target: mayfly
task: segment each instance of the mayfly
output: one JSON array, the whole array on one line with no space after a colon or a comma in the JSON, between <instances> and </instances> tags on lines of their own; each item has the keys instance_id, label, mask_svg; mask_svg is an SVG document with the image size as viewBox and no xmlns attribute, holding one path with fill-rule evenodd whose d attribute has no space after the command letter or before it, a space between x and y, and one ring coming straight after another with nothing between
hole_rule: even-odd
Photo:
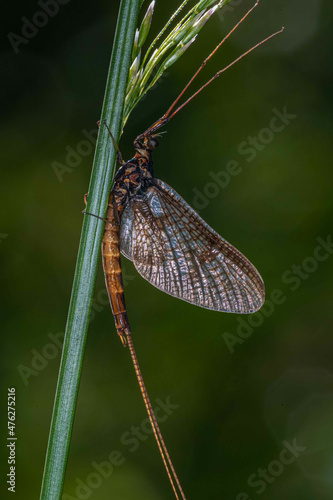
<instances>
[{"instance_id":1,"label":"mayfly","mask_svg":"<svg viewBox=\"0 0 333 500\"><path fill-rule=\"evenodd\" d=\"M190 101L209 84L244 56L283 30L278 31L257 44L220 71L181 105L177 106L179 101L190 85L211 57L255 7L258 1L225 37L205 60L166 113L134 141L135 156L127 162L123 161L120 152L107 124L103 122L107 128L118 152L118 160L121 165L115 177L108 203L102 247L102 255L106 284L118 334L124 346L128 346L151 425L172 487L176 498L186 499L163 439L145 386L134 348L125 302L120 257L120 253L133 262L138 272L154 286L167 293L198 306L217 311L245 314L256 312L262 305L265 297L264 283L259 273L246 257L217 233L197 214L175 190L153 175L152 151L158 146L158 130L165 125Z\"/></svg>"}]
</instances>

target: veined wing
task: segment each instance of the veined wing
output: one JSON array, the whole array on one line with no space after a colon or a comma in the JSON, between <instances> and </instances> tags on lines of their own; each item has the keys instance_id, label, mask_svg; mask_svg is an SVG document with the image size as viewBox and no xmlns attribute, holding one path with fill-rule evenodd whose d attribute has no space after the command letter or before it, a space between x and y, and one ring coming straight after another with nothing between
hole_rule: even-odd
<instances>
[{"instance_id":1,"label":"veined wing","mask_svg":"<svg viewBox=\"0 0 333 500\"><path fill-rule=\"evenodd\" d=\"M240 252L217 233L190 207L182 197L163 181L154 178L154 185L150 186L143 197L134 198L125 206L121 221L121 252L132 261L140 274L154 286L167 293L196 305L213 310L238 313L251 313L256 311L262 306L265 296L264 282L255 267Z\"/></svg>"}]
</instances>

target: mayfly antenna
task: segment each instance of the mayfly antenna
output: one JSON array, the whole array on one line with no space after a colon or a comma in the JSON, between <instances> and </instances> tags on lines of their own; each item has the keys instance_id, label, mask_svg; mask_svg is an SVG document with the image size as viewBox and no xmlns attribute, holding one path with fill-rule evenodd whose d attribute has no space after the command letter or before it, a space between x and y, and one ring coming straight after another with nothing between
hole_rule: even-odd
<instances>
[{"instance_id":1,"label":"mayfly antenna","mask_svg":"<svg viewBox=\"0 0 333 500\"><path fill-rule=\"evenodd\" d=\"M168 117L168 121L177 113L207 86L224 72L236 63L241 59L253 51L261 45L278 34L282 33L284 31L284 27L278 31L270 35L270 36L258 43L247 51L245 52L232 62L221 70L219 71L207 82L197 91L181 105Z\"/></svg>"},{"instance_id":2,"label":"mayfly antenna","mask_svg":"<svg viewBox=\"0 0 333 500\"><path fill-rule=\"evenodd\" d=\"M229 37L257 6L259 4L259 0L256 1L256 2L222 40L203 62L196 72L189 81L182 91L169 108L166 113L142 134L137 137L137 140L151 135L167 123L187 104L206 87L213 81L218 78L221 74L247 55L266 42L277 35L283 32L284 28L282 28L278 31L272 34L242 54L236 59L217 73L181 105L173 111L181 98L200 72L211 58Z\"/></svg>"}]
</instances>

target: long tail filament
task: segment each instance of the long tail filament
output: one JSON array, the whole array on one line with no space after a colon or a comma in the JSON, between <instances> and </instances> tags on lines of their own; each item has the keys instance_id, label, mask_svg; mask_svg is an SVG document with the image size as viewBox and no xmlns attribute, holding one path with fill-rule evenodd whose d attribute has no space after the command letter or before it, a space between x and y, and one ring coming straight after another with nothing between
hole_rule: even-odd
<instances>
[{"instance_id":1,"label":"long tail filament","mask_svg":"<svg viewBox=\"0 0 333 500\"><path fill-rule=\"evenodd\" d=\"M158 424L151 404L138 362L131 334L127 334L126 339L129 348L135 371L141 392L152 428L154 433L155 438L171 484L175 495L176 499L180 500L177 492L177 488L183 500L187 500L181 486L165 444Z\"/></svg>"}]
</instances>

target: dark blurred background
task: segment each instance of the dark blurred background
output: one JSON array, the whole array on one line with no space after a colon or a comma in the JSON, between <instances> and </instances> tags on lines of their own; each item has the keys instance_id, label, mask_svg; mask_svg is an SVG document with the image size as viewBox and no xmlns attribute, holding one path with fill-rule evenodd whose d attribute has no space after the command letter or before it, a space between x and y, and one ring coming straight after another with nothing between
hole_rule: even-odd
<instances>
[{"instance_id":1,"label":"dark blurred background","mask_svg":"<svg viewBox=\"0 0 333 500\"><path fill-rule=\"evenodd\" d=\"M261 499L327 500L333 497L333 424L332 267L333 257L332 234L332 5L328 0L263 2L206 67L194 88L253 44L284 25L287 30L228 71L170 123L155 156L155 173L178 191L214 229L243 252L257 266L265 281L268 299L262 311L250 317L211 312L177 300L155 289L140 277L130 262L124 262L126 298L138 356L150 395L163 421L161 428L188 499L234 500ZM17 499L33 500L39 495L65 324L82 222L83 196L89 184L93 153L83 131L94 131L100 114L119 2L70 2L59 6L59 12L27 39L7 38L10 32L22 37L23 24L41 10L37 2L16 2L7 7L1 57L1 109L2 203L4 216L0 228L0 248L2 264L2 434L6 437L6 387L17 388ZM111 498L126 500L169 499L173 497L155 442L146 425L146 416L128 352L121 347L107 300L100 266L87 344L63 499L105 500ZM207 54L253 3L246 0L233 1L209 22L183 58L174 65L131 115L120 144L124 157L131 158L133 138L161 116ZM180 2L157 0L151 35L157 33ZM114 471L99 467L117 449ZM55 175L60 163L68 169L61 175ZM7 452L4 439L2 448L4 471ZM2 498L12 498L4 487Z\"/></svg>"}]
</instances>

